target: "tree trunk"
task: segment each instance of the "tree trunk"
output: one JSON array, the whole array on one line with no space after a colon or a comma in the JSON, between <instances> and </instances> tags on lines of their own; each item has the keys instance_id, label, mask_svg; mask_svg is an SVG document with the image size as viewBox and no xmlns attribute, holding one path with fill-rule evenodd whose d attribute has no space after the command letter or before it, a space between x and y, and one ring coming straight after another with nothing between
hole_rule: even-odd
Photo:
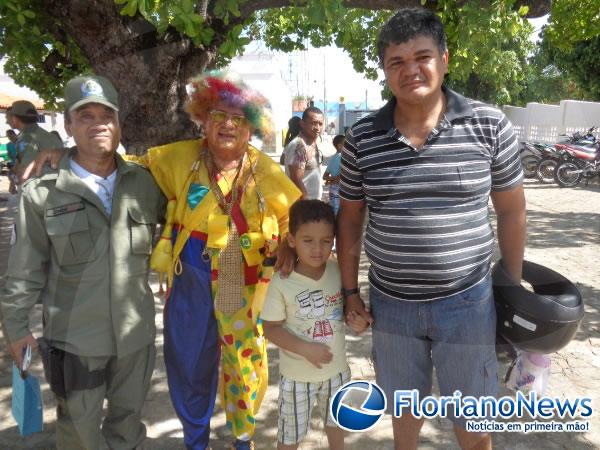
<instances>
[{"instance_id":1,"label":"tree trunk","mask_svg":"<svg viewBox=\"0 0 600 450\"><path fill-rule=\"evenodd\" d=\"M122 126L122 142L128 153L140 154L145 152L148 147L199 136L199 129L189 118L185 110L185 103L187 98L186 85L189 79L212 65L216 57L216 47L199 49L177 32L159 37L152 25L143 19L121 16L113 0L48 0L47 4L48 12L62 23L66 32L71 36L87 57L95 73L110 79L119 93L120 101L119 115Z\"/></svg>"}]
</instances>

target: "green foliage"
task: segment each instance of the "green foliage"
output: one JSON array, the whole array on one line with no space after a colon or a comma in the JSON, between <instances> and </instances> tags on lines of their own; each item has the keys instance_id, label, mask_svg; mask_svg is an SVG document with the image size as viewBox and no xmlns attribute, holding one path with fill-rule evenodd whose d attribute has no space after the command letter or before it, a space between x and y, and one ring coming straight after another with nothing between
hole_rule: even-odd
<instances>
[{"instance_id":1,"label":"green foliage","mask_svg":"<svg viewBox=\"0 0 600 450\"><path fill-rule=\"evenodd\" d=\"M561 100L570 99L580 100L584 98L584 94L578 86L576 82L553 66L540 66L535 62L525 67L525 86L518 98L513 104L519 106L524 106L529 102L535 102L549 104L558 104Z\"/></svg>"},{"instance_id":2,"label":"green foliage","mask_svg":"<svg viewBox=\"0 0 600 450\"><path fill-rule=\"evenodd\" d=\"M576 42L566 50L554 44L554 40L548 28L543 31L543 38L534 62L547 74L554 74L567 83L569 98L596 101L600 101L600 48L600 35L590 39Z\"/></svg>"},{"instance_id":3,"label":"green foliage","mask_svg":"<svg viewBox=\"0 0 600 450\"><path fill-rule=\"evenodd\" d=\"M459 7L454 1L444 1L441 12L447 31L450 60L448 84L466 95L499 105L514 103L524 85L523 68L526 64L527 56L533 49L533 44L528 40L533 28L524 18L527 8L522 8L518 11L513 10L514 2L498 0L492 2L489 8L481 8L479 2L468 2Z\"/></svg>"},{"instance_id":4,"label":"green foliage","mask_svg":"<svg viewBox=\"0 0 600 450\"><path fill-rule=\"evenodd\" d=\"M190 0L115 0L116 5L123 5L120 11L122 15L133 16L139 14L156 27L159 34L163 34L171 27L183 35L191 39L194 44L199 47L205 47L211 44L215 35L215 31L204 17L209 11L202 12L199 5L201 2ZM232 18L240 17L239 5L244 2L237 0L216 0L210 13L212 18L221 20L225 25L229 24ZM242 30L236 26L235 30L231 30L227 35L226 41L220 49L220 53L225 57L231 58L240 52L249 41L245 38L240 37Z\"/></svg>"},{"instance_id":5,"label":"green foliage","mask_svg":"<svg viewBox=\"0 0 600 450\"><path fill-rule=\"evenodd\" d=\"M568 51L578 42L592 39L600 35L600 4L598 0L559 0L552 2L552 9L548 28L546 31L546 35L552 45L564 51Z\"/></svg>"},{"instance_id":6,"label":"green foliage","mask_svg":"<svg viewBox=\"0 0 600 450\"><path fill-rule=\"evenodd\" d=\"M6 56L4 71L12 77L18 85L30 87L39 94L48 108L58 108L56 98L62 96L62 81L70 78L85 70L87 66L86 60L73 40L64 33L51 33L50 30L61 30L60 24L44 13L44 5L42 0L0 0L0 54Z\"/></svg>"}]
</instances>

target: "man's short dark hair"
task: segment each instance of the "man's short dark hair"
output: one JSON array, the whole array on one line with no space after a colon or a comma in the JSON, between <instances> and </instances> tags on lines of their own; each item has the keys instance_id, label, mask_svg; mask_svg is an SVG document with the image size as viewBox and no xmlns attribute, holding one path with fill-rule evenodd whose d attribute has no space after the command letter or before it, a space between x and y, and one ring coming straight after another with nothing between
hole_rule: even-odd
<instances>
[{"instance_id":1,"label":"man's short dark hair","mask_svg":"<svg viewBox=\"0 0 600 450\"><path fill-rule=\"evenodd\" d=\"M309 114L311 113L316 114L323 115L323 111L318 108L313 106L310 106L304 110L302 117L302 121L303 120L307 119Z\"/></svg>"},{"instance_id":2,"label":"man's short dark hair","mask_svg":"<svg viewBox=\"0 0 600 450\"><path fill-rule=\"evenodd\" d=\"M420 36L431 37L434 41L442 54L447 50L446 37L443 24L438 15L431 11L424 8L404 8L399 10L384 24L379 33L377 41L377 48L380 65L383 68L385 50L391 44L402 44Z\"/></svg>"},{"instance_id":3,"label":"man's short dark hair","mask_svg":"<svg viewBox=\"0 0 600 450\"><path fill-rule=\"evenodd\" d=\"M14 130L10 129L6 131L6 135L9 136L16 136L16 132Z\"/></svg>"},{"instance_id":4,"label":"man's short dark hair","mask_svg":"<svg viewBox=\"0 0 600 450\"><path fill-rule=\"evenodd\" d=\"M345 138L345 136L343 135L336 135L333 139L333 144L337 149L337 145L341 143Z\"/></svg>"},{"instance_id":5,"label":"man's short dark hair","mask_svg":"<svg viewBox=\"0 0 600 450\"><path fill-rule=\"evenodd\" d=\"M289 211L289 231L292 235L296 233L301 225L308 223L323 221L330 224L335 227L335 215L332 207L328 204L316 199L309 200L297 200L292 206Z\"/></svg>"}]
</instances>

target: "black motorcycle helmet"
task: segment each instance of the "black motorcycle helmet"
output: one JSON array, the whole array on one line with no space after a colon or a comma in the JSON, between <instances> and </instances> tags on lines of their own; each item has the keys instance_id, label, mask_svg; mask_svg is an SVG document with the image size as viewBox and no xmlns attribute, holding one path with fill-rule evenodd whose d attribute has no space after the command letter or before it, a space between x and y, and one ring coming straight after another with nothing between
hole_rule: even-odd
<instances>
[{"instance_id":1,"label":"black motorcycle helmet","mask_svg":"<svg viewBox=\"0 0 600 450\"><path fill-rule=\"evenodd\" d=\"M524 261L522 278L533 287L534 293L514 283L504 269L500 260L495 265L492 271L493 286L497 317L497 334L513 345L518 349L530 352L547 354L555 352L567 345L575 334L584 314L584 307L580 292L568 279L556 272L545 267L528 261Z\"/></svg>"}]
</instances>

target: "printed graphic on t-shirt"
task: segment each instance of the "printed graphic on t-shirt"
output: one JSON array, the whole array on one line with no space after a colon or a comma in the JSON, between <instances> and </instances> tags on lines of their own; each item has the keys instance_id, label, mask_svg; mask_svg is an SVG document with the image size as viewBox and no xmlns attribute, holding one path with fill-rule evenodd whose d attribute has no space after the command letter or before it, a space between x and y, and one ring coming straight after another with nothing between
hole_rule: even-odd
<instances>
[{"instance_id":1,"label":"printed graphic on t-shirt","mask_svg":"<svg viewBox=\"0 0 600 450\"><path fill-rule=\"evenodd\" d=\"M316 148L314 145L308 146L305 143L302 139L299 139L298 143L294 151L294 155L293 164L294 165L304 170L315 170L318 166L318 162L316 158Z\"/></svg>"},{"instance_id":2,"label":"printed graphic on t-shirt","mask_svg":"<svg viewBox=\"0 0 600 450\"><path fill-rule=\"evenodd\" d=\"M303 330L303 334L310 339L317 342L329 342L333 340L334 334L334 330L337 331L340 327L336 326L342 319L342 314L341 303L336 308L337 298L325 299L322 290L309 291L305 290L296 295L295 299L298 305L298 309L295 316L308 322L306 323L311 323L310 319L316 319L311 326ZM326 302L334 307L326 315Z\"/></svg>"}]
</instances>

